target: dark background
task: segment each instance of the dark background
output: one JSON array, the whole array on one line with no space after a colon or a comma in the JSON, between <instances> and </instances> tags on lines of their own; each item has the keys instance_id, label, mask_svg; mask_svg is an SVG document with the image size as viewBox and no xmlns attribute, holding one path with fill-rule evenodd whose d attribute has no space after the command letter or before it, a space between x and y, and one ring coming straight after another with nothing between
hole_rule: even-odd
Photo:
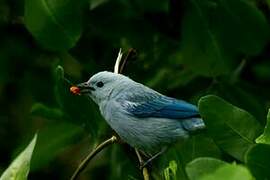
<instances>
[{"instance_id":1,"label":"dark background","mask_svg":"<svg viewBox=\"0 0 270 180\"><path fill-rule=\"evenodd\" d=\"M35 132L39 133L37 144L32 161L29 179L68 179L80 161L93 146L107 138L113 133L100 115L98 109L94 103L83 97L74 96L69 93L70 85L85 81L92 75L103 70L112 71L120 47L125 53L130 48L137 49L137 58L129 61L123 73L131 78L167 95L197 104L200 97L209 94L215 94L252 114L261 124L265 126L267 109L270 105L270 52L269 35L270 2L261 0L167 0L150 1L136 0L93 0L89 1L63 0L0 0L0 145L0 172L4 170L29 141ZM81 175L81 179L142 179L133 149L126 145L113 145L96 157L86 171ZM211 138L201 135L191 140L201 143L202 152L195 156L187 156L190 142L186 142L181 150L163 156L163 160L156 161L150 169L156 179L162 178L162 169L168 165L168 161L175 158L181 159L182 167L197 156L212 156L231 162L232 158L217 147ZM63 67L65 78L61 75ZM180 177L186 177L184 172Z\"/></svg>"}]
</instances>

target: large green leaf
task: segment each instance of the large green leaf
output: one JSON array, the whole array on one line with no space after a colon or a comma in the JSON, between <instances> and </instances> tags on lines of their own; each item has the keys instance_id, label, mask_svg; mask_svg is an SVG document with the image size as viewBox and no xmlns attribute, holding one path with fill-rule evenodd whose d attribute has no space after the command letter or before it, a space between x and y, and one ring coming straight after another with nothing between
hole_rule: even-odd
<instances>
[{"instance_id":1,"label":"large green leaf","mask_svg":"<svg viewBox=\"0 0 270 180\"><path fill-rule=\"evenodd\" d=\"M247 168L241 165L231 164L226 164L228 165L224 165L216 170L216 171L204 176L201 178L198 179L200 180L237 180L254 180L254 178L251 174Z\"/></svg>"},{"instance_id":2,"label":"large green leaf","mask_svg":"<svg viewBox=\"0 0 270 180\"><path fill-rule=\"evenodd\" d=\"M202 133L198 133L200 134L193 135L186 140L185 142L181 142L177 143L173 146L166 152L157 159L159 161L154 161L155 165L160 167L158 168L163 171L167 166L170 162L175 161L176 165L177 163L177 168L176 173L170 178L183 179L188 179L186 174L185 169L186 164L198 157L215 157L217 158L221 157L221 153L219 149L213 141L213 140Z\"/></svg>"},{"instance_id":3,"label":"large green leaf","mask_svg":"<svg viewBox=\"0 0 270 180\"><path fill-rule=\"evenodd\" d=\"M63 122L57 122L59 123L54 123L46 128L40 130L39 135L39 139L36 146L36 149L33 155L32 165L31 166L33 170L36 170L47 165L65 149L69 147L77 142L82 138L83 132L82 128L72 124Z\"/></svg>"},{"instance_id":4,"label":"large green leaf","mask_svg":"<svg viewBox=\"0 0 270 180\"><path fill-rule=\"evenodd\" d=\"M36 133L34 137L32 140L29 144L16 158L11 164L4 172L0 178L0 180L27 180L27 178L30 168L30 163L32 156L32 154L36 144L37 135Z\"/></svg>"},{"instance_id":5,"label":"large green leaf","mask_svg":"<svg viewBox=\"0 0 270 180\"><path fill-rule=\"evenodd\" d=\"M83 1L69 0L25 0L25 23L27 28L35 38L39 44L41 44L44 48L55 51L62 51L70 48L74 46L80 37L82 29L81 20L81 6Z\"/></svg>"},{"instance_id":6,"label":"large green leaf","mask_svg":"<svg viewBox=\"0 0 270 180\"><path fill-rule=\"evenodd\" d=\"M220 81L214 84L211 89L211 93L221 97L227 101L228 101L236 106L246 110L247 111L251 114L255 116L257 120L263 124L265 121L265 110L263 102L260 97L256 93L256 89L252 90L253 86L243 82L235 83L231 83L226 80L220 80Z\"/></svg>"},{"instance_id":7,"label":"large green leaf","mask_svg":"<svg viewBox=\"0 0 270 180\"><path fill-rule=\"evenodd\" d=\"M251 55L256 55L262 50L269 39L269 26L263 14L257 9L255 5L247 1L241 0L218 0L212 1L190 0L184 19L183 24L182 35L183 39L182 43L183 61L185 65L196 73L207 76L215 76L229 72L234 64L237 56L242 54Z\"/></svg>"},{"instance_id":8,"label":"large green leaf","mask_svg":"<svg viewBox=\"0 0 270 180\"><path fill-rule=\"evenodd\" d=\"M247 55L256 55L261 52L261 51L268 41L269 39L269 26L267 21L263 14L256 6L256 4L251 1L243 0L217 0L217 6L214 10L216 15L214 18L216 25L217 36L224 45L231 51L235 50L240 53L243 53Z\"/></svg>"},{"instance_id":9,"label":"large green leaf","mask_svg":"<svg viewBox=\"0 0 270 180\"><path fill-rule=\"evenodd\" d=\"M201 157L194 160L187 164L185 169L186 169L187 174L190 180L196 180L205 175L213 173L216 170L223 165L227 164L227 163L218 159L207 157Z\"/></svg>"},{"instance_id":10,"label":"large green leaf","mask_svg":"<svg viewBox=\"0 0 270 180\"><path fill-rule=\"evenodd\" d=\"M263 134L259 136L256 140L256 143L259 143L270 144L270 109L269 109L267 117L267 123L264 130Z\"/></svg>"},{"instance_id":11,"label":"large green leaf","mask_svg":"<svg viewBox=\"0 0 270 180\"><path fill-rule=\"evenodd\" d=\"M213 95L207 95L209 96L202 97L199 102L199 109L200 113L206 124L209 135L213 138L219 147L232 156L239 160L243 161L245 152L254 145L254 141L260 132L261 128L260 124L256 120L252 115L245 111L229 103L218 97Z\"/></svg>"},{"instance_id":12,"label":"large green leaf","mask_svg":"<svg viewBox=\"0 0 270 180\"><path fill-rule=\"evenodd\" d=\"M39 103L35 103L32 107L31 112L32 115L40 116L44 118L56 120L63 119L64 117L64 113L58 108L54 108L48 107L43 104Z\"/></svg>"},{"instance_id":13,"label":"large green leaf","mask_svg":"<svg viewBox=\"0 0 270 180\"><path fill-rule=\"evenodd\" d=\"M261 180L270 179L270 173L269 169L270 165L270 145L266 144L258 144L251 149L248 152L245 159L247 165L252 173L256 178L257 180Z\"/></svg>"},{"instance_id":14,"label":"large green leaf","mask_svg":"<svg viewBox=\"0 0 270 180\"><path fill-rule=\"evenodd\" d=\"M229 68L227 63L230 59L224 51L224 49L212 30L210 28L208 24L207 19L200 4L198 4L197 0L191 0L191 2L184 19L183 23L182 36L183 36L182 45L183 61L185 65L196 73L207 76L214 76L222 74L229 72Z\"/></svg>"}]
</instances>

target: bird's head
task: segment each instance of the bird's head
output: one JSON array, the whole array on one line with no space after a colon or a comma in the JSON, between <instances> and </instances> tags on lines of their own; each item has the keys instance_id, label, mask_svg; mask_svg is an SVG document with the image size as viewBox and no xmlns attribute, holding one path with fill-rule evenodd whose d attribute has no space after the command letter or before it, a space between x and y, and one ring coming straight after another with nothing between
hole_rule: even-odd
<instances>
[{"instance_id":1,"label":"bird's head","mask_svg":"<svg viewBox=\"0 0 270 180\"><path fill-rule=\"evenodd\" d=\"M73 94L78 95L85 95L90 97L98 104L104 100L109 99L114 90L119 91L124 87L124 85L130 81L131 81L129 78L123 75L105 71L98 73L94 75L86 82L71 87L70 90Z\"/></svg>"}]
</instances>

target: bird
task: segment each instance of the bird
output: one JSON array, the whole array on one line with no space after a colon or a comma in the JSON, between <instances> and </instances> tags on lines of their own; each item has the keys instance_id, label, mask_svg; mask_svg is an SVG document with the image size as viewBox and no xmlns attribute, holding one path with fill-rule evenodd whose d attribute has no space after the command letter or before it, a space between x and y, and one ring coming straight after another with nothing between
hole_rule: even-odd
<instances>
[{"instance_id":1,"label":"bird","mask_svg":"<svg viewBox=\"0 0 270 180\"><path fill-rule=\"evenodd\" d=\"M151 158L148 159L143 166L147 165L147 164L167 150L170 145L179 140L187 139L192 133L205 128L204 122L200 116L198 109L196 106L185 101L166 96L140 83L139 83L124 75L107 71L102 71L95 74L87 81L70 87L70 91L76 95L84 95L89 97L98 105L101 114L112 129L118 134L122 141L139 150L147 154L151 154Z\"/></svg>"}]
</instances>

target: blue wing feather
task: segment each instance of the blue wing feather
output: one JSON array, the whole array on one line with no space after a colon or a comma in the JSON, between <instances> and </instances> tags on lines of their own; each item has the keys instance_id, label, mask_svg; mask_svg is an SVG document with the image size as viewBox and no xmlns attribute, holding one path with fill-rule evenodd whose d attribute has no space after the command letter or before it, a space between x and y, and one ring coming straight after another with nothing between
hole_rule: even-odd
<instances>
[{"instance_id":1,"label":"blue wing feather","mask_svg":"<svg viewBox=\"0 0 270 180\"><path fill-rule=\"evenodd\" d=\"M137 96L134 96L127 101L126 102L124 106L125 106L127 111L133 115L140 118L153 117L167 118L174 119L184 119L196 117L199 117L199 113L197 107L191 104L184 101L168 97L158 94L145 93L143 94L137 94Z\"/></svg>"}]
</instances>

